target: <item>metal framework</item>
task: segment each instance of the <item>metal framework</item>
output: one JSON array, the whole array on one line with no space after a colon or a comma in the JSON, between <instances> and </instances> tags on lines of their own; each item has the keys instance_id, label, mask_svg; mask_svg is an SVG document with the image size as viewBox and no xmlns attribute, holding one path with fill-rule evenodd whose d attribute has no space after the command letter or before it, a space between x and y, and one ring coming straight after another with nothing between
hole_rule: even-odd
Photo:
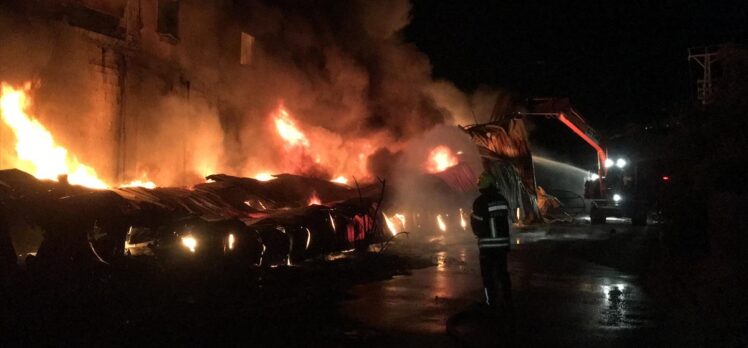
<instances>
[{"instance_id":1,"label":"metal framework","mask_svg":"<svg viewBox=\"0 0 748 348\"><path fill-rule=\"evenodd\" d=\"M695 48L690 48L688 57L689 61L695 61L702 67L703 73L703 77L697 80L697 97L701 102L703 106L711 103L714 89L712 74L712 65L719 60L718 47L707 46L709 47Z\"/></svg>"}]
</instances>

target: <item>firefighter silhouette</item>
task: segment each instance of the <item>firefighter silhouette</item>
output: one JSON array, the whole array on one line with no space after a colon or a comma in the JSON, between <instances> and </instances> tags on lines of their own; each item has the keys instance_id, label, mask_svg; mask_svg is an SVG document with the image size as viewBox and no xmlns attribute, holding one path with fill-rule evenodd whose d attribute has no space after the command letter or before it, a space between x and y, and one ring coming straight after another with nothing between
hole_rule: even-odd
<instances>
[{"instance_id":1,"label":"firefighter silhouette","mask_svg":"<svg viewBox=\"0 0 748 348\"><path fill-rule=\"evenodd\" d=\"M471 224L473 232L478 240L480 265L486 304L493 308L501 306L507 306L511 304L511 287L507 261L507 255L510 249L509 236L509 204L505 197L499 192L494 178L489 172L485 172L480 176L478 184L480 195L474 202L471 218ZM498 296L501 291L501 298Z\"/></svg>"}]
</instances>

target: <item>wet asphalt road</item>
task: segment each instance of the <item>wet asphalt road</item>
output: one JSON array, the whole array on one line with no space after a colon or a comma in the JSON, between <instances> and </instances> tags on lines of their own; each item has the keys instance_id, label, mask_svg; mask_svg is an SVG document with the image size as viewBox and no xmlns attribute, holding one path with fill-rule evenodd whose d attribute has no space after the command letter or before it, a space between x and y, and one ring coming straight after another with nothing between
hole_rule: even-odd
<instances>
[{"instance_id":1,"label":"wet asphalt road","mask_svg":"<svg viewBox=\"0 0 748 348\"><path fill-rule=\"evenodd\" d=\"M4 313L0 317L0 346L55 345L88 346L176 344L182 346L209 346L219 342L240 346L410 347L501 346L603 346L668 346L672 333L665 333L659 303L646 294L640 274L649 267L657 242L657 227L635 228L626 223L610 221L608 225L553 225L513 234L510 264L513 286L515 316L512 324L506 315L490 316L475 305L482 297L475 239L466 231L433 236L413 234L396 242L384 253L366 253L329 261L320 260L297 266L250 272L221 264L199 271L189 266L181 272L163 272L158 269L134 267L100 278L83 273L54 282L26 274L0 300Z\"/></svg>"},{"instance_id":2,"label":"wet asphalt road","mask_svg":"<svg viewBox=\"0 0 748 348\"><path fill-rule=\"evenodd\" d=\"M363 328L354 334L362 336L362 344L369 346L411 346L418 344L435 347L468 346L596 346L603 347L664 345L666 338L657 330L660 323L657 303L645 293L639 274L647 267L653 241L656 237L656 227L633 227L625 221L609 221L607 225L592 226L587 224L545 226L531 231L512 233L513 249L510 255L510 271L512 279L515 315L491 317L475 305L482 295L476 244L469 232L448 234L439 242L441 250L434 256L438 266L415 270L409 275L357 286L352 289L353 299L345 303L342 310L349 316L361 323ZM447 321L451 318L452 327L447 335Z\"/></svg>"}]
</instances>

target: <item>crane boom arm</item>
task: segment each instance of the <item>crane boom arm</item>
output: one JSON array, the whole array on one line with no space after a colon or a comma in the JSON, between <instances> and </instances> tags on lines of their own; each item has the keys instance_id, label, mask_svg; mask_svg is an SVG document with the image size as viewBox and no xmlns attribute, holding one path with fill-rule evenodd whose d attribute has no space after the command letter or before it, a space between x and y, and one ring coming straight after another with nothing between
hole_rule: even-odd
<instances>
[{"instance_id":1,"label":"crane boom arm","mask_svg":"<svg viewBox=\"0 0 748 348\"><path fill-rule=\"evenodd\" d=\"M598 161L598 167L599 175L603 177L604 165L607 158L607 153L597 133L575 109L571 105L568 98L535 98L530 101L530 112L520 112L519 114L526 116L535 115L556 118L570 129L596 150Z\"/></svg>"}]
</instances>

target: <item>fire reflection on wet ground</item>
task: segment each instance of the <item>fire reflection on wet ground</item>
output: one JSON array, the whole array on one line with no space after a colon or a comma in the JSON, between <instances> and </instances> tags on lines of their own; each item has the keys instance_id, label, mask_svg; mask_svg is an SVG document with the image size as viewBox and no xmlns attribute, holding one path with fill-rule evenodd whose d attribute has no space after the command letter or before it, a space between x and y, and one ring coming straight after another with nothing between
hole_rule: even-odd
<instances>
[{"instance_id":1,"label":"fire reflection on wet ground","mask_svg":"<svg viewBox=\"0 0 748 348\"><path fill-rule=\"evenodd\" d=\"M513 234L513 250L510 255L510 268L513 284L516 338L529 346L602 344L627 342L650 338L657 322L654 305L642 290L635 275L584 260L569 252L567 242L575 240L582 242L604 240L610 236L610 226L600 228L587 225L583 226L555 227L556 231L545 230ZM435 267L414 270L410 276L402 276L386 281L358 286L353 291L355 299L346 304L344 311L365 325L385 333L437 336L446 347L455 342L446 333L446 322L452 316L475 306L481 298L482 288L474 239L468 234L449 235L442 240L443 249L434 255ZM383 340L388 344L398 345L397 340ZM615 225L621 232L631 227Z\"/></svg>"}]
</instances>

